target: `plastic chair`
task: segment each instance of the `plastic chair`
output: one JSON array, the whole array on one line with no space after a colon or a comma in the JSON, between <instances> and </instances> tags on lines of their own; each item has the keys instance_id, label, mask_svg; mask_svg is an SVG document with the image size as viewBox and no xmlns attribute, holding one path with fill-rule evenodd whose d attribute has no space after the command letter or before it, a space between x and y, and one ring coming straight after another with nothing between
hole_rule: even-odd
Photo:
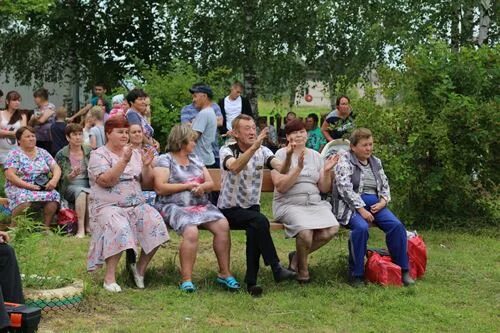
<instances>
[{"instance_id":1,"label":"plastic chair","mask_svg":"<svg viewBox=\"0 0 500 333\"><path fill-rule=\"evenodd\" d=\"M340 151L345 151L349 150L350 146L350 144L349 140L345 139L336 139L329 142L329 143L324 146L321 152L321 156L325 159L334 154L335 154Z\"/></svg>"}]
</instances>

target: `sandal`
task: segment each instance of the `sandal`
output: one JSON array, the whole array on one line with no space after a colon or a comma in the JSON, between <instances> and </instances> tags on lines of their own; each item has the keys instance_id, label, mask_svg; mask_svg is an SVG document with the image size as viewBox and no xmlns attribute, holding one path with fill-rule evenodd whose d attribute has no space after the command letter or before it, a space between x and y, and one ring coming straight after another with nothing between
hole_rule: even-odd
<instances>
[{"instance_id":1,"label":"sandal","mask_svg":"<svg viewBox=\"0 0 500 333\"><path fill-rule=\"evenodd\" d=\"M196 291L196 287L195 286L192 282L193 281L186 281L182 283L179 288L181 288L179 289L188 293L191 293Z\"/></svg>"},{"instance_id":2,"label":"sandal","mask_svg":"<svg viewBox=\"0 0 500 333\"><path fill-rule=\"evenodd\" d=\"M217 277L216 282L221 285L228 289L230 291L236 291L240 289L240 285L236 279L232 276L229 276L225 278L221 277Z\"/></svg>"},{"instance_id":3,"label":"sandal","mask_svg":"<svg viewBox=\"0 0 500 333\"><path fill-rule=\"evenodd\" d=\"M288 256L289 261L288 270L294 271L295 273L295 271L292 267L292 263L293 259L296 254L296 251L293 251L289 253Z\"/></svg>"},{"instance_id":4,"label":"sandal","mask_svg":"<svg viewBox=\"0 0 500 333\"><path fill-rule=\"evenodd\" d=\"M300 284L309 284L311 282L311 278L310 277L308 278L296 278L297 282Z\"/></svg>"}]
</instances>

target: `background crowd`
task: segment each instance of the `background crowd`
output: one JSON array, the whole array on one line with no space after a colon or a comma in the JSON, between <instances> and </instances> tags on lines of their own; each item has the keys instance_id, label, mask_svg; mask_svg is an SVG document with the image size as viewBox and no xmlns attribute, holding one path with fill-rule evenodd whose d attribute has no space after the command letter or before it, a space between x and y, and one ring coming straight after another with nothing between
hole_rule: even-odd
<instances>
[{"instance_id":1,"label":"background crowd","mask_svg":"<svg viewBox=\"0 0 500 333\"><path fill-rule=\"evenodd\" d=\"M112 293L123 290L116 282L116 270L122 253L127 252L127 265L138 288L145 288L144 277L148 264L160 246L169 240L168 226L182 237L179 250L182 280L179 288L187 293L197 290L191 279L197 255L199 226L213 233L213 249L218 261L217 283L229 290L240 290L240 285L230 270L230 229L246 229L247 271L245 277L248 292L256 297L263 292L257 281L260 258L270 267L276 282L294 278L301 283L309 283L308 256L331 240L341 224L351 229L350 246L350 269L353 285L363 282L363 264L369 225L376 224L387 233L390 252L401 267L404 285L414 284L408 273L408 259L406 253L406 232L404 226L386 207L390 197L389 186L380 161L372 156L373 138L368 129L354 129L354 116L347 96L340 96L333 111L325 117L320 128L318 115L310 113L304 121L290 111L278 131L262 117L255 121L251 116L250 103L242 95L243 85L236 80L227 96L214 103L212 88L202 83L194 84L190 90L193 103L181 109L179 123L170 132L164 154L160 154L160 143L154 139L154 130L150 123L150 96L140 88L131 89L126 95L115 95L109 103L103 83L94 86L95 96L80 110L69 118L65 107L57 108L49 102L47 89L40 88L32 94L37 107L32 113L20 112L21 96L15 91L8 92L5 99L5 110L1 111L0 156L5 171L7 199L13 218L29 209L42 206L44 225L49 228L59 207L66 204L75 209L78 217L77 237L91 236L87 267L90 272L105 265L104 288ZM273 216L285 225L285 236L296 240L296 251L290 252L288 269L280 263L269 230L269 221L260 211L260 192L264 167L270 169L274 187ZM323 157L320 153L327 143L351 135L351 150ZM222 173L221 192L207 196L215 187L209 172L209 168L220 168ZM321 193L333 193L331 203L325 200Z\"/></svg>"}]
</instances>

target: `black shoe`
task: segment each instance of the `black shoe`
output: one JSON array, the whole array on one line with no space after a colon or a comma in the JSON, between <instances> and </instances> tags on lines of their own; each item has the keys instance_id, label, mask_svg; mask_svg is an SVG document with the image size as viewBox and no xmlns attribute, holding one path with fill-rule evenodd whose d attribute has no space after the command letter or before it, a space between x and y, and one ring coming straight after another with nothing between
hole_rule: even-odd
<instances>
[{"instance_id":1,"label":"black shoe","mask_svg":"<svg viewBox=\"0 0 500 333\"><path fill-rule=\"evenodd\" d=\"M403 282L404 286L408 286L407 287L415 284L415 282L411 277L408 271L404 272L402 272L402 284Z\"/></svg>"},{"instance_id":2,"label":"black shoe","mask_svg":"<svg viewBox=\"0 0 500 333\"><path fill-rule=\"evenodd\" d=\"M251 285L247 286L247 291L250 295L254 297L258 297L262 296L263 290L260 286L256 285Z\"/></svg>"},{"instance_id":3,"label":"black shoe","mask_svg":"<svg viewBox=\"0 0 500 333\"><path fill-rule=\"evenodd\" d=\"M295 279L297 274L294 271L290 270L289 270L280 266L280 268L275 271L273 271L273 274L275 282L279 283L279 282L287 280L291 280Z\"/></svg>"},{"instance_id":4,"label":"black shoe","mask_svg":"<svg viewBox=\"0 0 500 333\"><path fill-rule=\"evenodd\" d=\"M364 286L364 278L362 277L353 276L351 279L350 284L352 287L357 288Z\"/></svg>"}]
</instances>

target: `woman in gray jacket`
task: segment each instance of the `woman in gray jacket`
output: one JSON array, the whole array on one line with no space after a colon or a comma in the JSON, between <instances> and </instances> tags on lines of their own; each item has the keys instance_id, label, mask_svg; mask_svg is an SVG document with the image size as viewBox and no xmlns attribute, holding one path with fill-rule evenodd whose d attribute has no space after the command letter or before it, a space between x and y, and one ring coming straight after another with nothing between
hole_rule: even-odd
<instances>
[{"instance_id":1,"label":"woman in gray jacket","mask_svg":"<svg viewBox=\"0 0 500 333\"><path fill-rule=\"evenodd\" d=\"M394 262L402 268L402 282L407 286L414 283L409 274L409 265L407 253L407 239L405 226L399 220L386 206L390 199L390 193L389 184L380 160L372 155L373 147L373 137L371 131L365 128L357 128L350 137L350 151L342 152L338 163L335 168L336 183L333 187L332 203L333 211L339 223L351 229L349 243L349 265L351 280L354 286L362 285L364 278L364 257L366 252L370 226L375 225L385 232L388 249Z\"/></svg>"}]
</instances>

